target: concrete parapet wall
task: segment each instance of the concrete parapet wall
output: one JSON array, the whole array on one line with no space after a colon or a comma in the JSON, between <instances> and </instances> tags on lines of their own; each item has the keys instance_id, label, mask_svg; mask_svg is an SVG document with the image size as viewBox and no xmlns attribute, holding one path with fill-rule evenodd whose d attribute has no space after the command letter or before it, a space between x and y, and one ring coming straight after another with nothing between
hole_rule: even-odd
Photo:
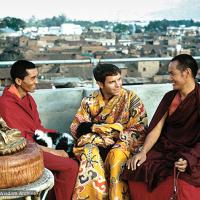
<instances>
[{"instance_id":1,"label":"concrete parapet wall","mask_svg":"<svg viewBox=\"0 0 200 200\"><path fill-rule=\"evenodd\" d=\"M131 90L132 89L142 100L145 106L145 110L146 109L149 121L149 123L156 109L159 104L165 93L171 90L172 90L172 84L147 84L145 85L135 85L127 88Z\"/></svg>"},{"instance_id":2,"label":"concrete parapet wall","mask_svg":"<svg viewBox=\"0 0 200 200\"><path fill-rule=\"evenodd\" d=\"M69 131L69 127L76 112L80 105L83 95L83 89L75 89L66 88L62 89L54 89L56 90L48 89L37 90L33 95L35 100L38 106L38 112L39 110L41 120L44 126L44 127L58 130L62 132L64 132Z\"/></svg>"},{"instance_id":3,"label":"concrete parapet wall","mask_svg":"<svg viewBox=\"0 0 200 200\"><path fill-rule=\"evenodd\" d=\"M75 114L80 105L81 101L83 97L88 95L94 90L98 88L64 88L62 89L48 89L36 90L32 95L37 103L40 116L42 122L45 127L55 129L64 132L69 131L69 128ZM168 91L172 89L171 84L148 84L144 85L125 86L126 89L132 90L141 98L146 108L149 120L151 119L158 105L164 94ZM1 96L1 91L0 94Z\"/></svg>"},{"instance_id":4,"label":"concrete parapet wall","mask_svg":"<svg viewBox=\"0 0 200 200\"><path fill-rule=\"evenodd\" d=\"M41 120L45 127L52 128L56 129L60 131L68 131L73 118L76 112L80 105L81 101L84 96L88 96L91 92L98 88L63 88L65 89L47 90L37 90L33 95L38 105L38 109L40 114ZM171 84L147 84L145 85L140 85L126 86L127 89L135 91L137 95L141 98L146 108L149 120L151 119L158 105L164 94L168 91L172 89Z\"/></svg>"}]
</instances>

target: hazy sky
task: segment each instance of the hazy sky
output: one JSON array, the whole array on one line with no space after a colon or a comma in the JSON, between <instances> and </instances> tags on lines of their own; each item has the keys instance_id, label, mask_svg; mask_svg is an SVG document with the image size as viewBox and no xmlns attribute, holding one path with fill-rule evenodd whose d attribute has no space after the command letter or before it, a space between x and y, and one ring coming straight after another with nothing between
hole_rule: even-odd
<instances>
[{"instance_id":1,"label":"hazy sky","mask_svg":"<svg viewBox=\"0 0 200 200\"><path fill-rule=\"evenodd\" d=\"M94 20L121 20L119 21L128 20L141 20L164 19L189 19L200 20L200 0L0 0L0 18L8 16L14 17L18 17L22 19L27 19L34 15L37 18L48 18L62 14L71 19Z\"/></svg>"}]
</instances>

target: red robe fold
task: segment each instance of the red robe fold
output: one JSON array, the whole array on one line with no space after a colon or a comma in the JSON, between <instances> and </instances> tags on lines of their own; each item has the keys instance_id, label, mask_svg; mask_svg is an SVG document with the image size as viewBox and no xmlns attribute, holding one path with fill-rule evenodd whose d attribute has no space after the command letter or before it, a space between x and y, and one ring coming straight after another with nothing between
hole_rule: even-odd
<instances>
[{"instance_id":1,"label":"red robe fold","mask_svg":"<svg viewBox=\"0 0 200 200\"><path fill-rule=\"evenodd\" d=\"M47 129L42 126L40 118L38 113L37 106L32 96L27 93L27 95L22 99L8 91L8 88L5 88L1 97L0 98L0 114L6 122L9 127L15 128L19 129L22 133L22 136L28 139L29 140L33 141L32 137L36 129L42 130L44 132L56 132L56 130Z\"/></svg>"},{"instance_id":2,"label":"red robe fold","mask_svg":"<svg viewBox=\"0 0 200 200\"><path fill-rule=\"evenodd\" d=\"M137 181L146 183L149 190L151 191L161 182L173 174L174 162L181 158L187 159L188 165L186 172L180 173L179 178L184 181L191 185L195 186L200 187L200 86L196 83L195 89L184 99L174 112L174 113L166 118L160 137L154 146L147 154L147 160L139 167L134 172L130 170L125 170L125 178L131 181ZM150 124L148 131L149 133L155 127L163 116L168 110L177 92L174 90L169 92L164 96L155 113Z\"/></svg>"},{"instance_id":3,"label":"red robe fold","mask_svg":"<svg viewBox=\"0 0 200 200\"><path fill-rule=\"evenodd\" d=\"M45 132L55 132L57 131L44 128L41 123L38 112L36 104L34 100L31 95L27 94L22 100L14 94L8 91L8 88L5 88L3 94L0 98L0 115L5 121L10 128L15 128L21 131L22 135L27 139L33 141L32 137L36 129L39 129ZM71 159L58 156L51 154L52 153L43 152L44 162L45 167L49 169L54 173L55 181L54 191L55 191L56 200L70 200L72 195L78 172L78 165L75 161Z\"/></svg>"}]
</instances>

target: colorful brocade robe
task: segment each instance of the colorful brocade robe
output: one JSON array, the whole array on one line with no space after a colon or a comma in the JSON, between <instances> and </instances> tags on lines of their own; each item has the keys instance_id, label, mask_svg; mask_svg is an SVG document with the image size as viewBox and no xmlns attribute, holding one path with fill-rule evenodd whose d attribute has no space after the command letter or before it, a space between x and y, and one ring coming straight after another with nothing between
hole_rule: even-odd
<instances>
[{"instance_id":1,"label":"colorful brocade robe","mask_svg":"<svg viewBox=\"0 0 200 200\"><path fill-rule=\"evenodd\" d=\"M128 185L120 179L120 175L122 174L123 168L130 154L137 152L139 147L143 144L145 136L145 131L147 127L147 115L143 104L140 98L133 92L122 88L119 96L114 96L107 102L104 101L101 91L94 91L90 96L83 99L79 108L71 125L71 132L77 139L76 147L74 148L74 152L80 163L79 175L78 176L73 197L74 200L81 199L118 199L129 199ZM91 133L87 133L79 138L76 137L76 132L78 125L83 122L92 122L93 124ZM106 149L112 147L108 153L104 162L100 155L99 148L103 148Z\"/></svg>"}]
</instances>

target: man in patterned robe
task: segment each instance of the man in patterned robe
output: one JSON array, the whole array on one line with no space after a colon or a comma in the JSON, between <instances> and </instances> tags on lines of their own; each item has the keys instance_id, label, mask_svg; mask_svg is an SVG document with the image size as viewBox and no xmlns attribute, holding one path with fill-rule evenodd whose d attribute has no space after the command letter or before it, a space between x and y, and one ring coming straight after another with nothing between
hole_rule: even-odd
<instances>
[{"instance_id":1,"label":"man in patterned robe","mask_svg":"<svg viewBox=\"0 0 200 200\"><path fill-rule=\"evenodd\" d=\"M128 159L130 154L137 152L138 149L143 143L145 135L145 130L147 126L147 115L143 104L140 98L132 91L127 90L122 87L121 70L113 64L98 64L97 66L93 71L95 79L99 87L99 90L93 92L90 96L83 99L79 108L71 125L71 131L73 135L77 140L76 147L73 149L76 156L80 161L79 173L76 184L73 199L99 199L115 199L122 200L129 199L128 188L127 184L119 178L123 170L124 165Z\"/></svg>"}]
</instances>

